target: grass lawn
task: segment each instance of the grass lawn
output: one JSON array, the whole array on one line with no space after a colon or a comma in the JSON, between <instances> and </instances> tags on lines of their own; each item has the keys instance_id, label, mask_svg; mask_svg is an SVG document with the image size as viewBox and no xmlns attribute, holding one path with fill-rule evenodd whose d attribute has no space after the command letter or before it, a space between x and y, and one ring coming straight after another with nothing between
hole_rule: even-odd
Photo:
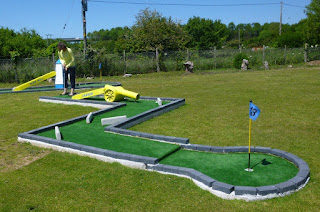
<instances>
[{"instance_id":1,"label":"grass lawn","mask_svg":"<svg viewBox=\"0 0 320 212\"><path fill-rule=\"evenodd\" d=\"M59 91L14 94L0 94L0 211L26 211L32 209L40 211L106 211L110 210L123 211L213 211L248 211L318 211L320 195L320 170L319 165L320 145L319 141L320 133L319 127L320 115L320 68L303 68L227 73L198 73L187 75L182 72L159 73L135 76L128 78L116 77L103 79L103 81L119 81L125 89L137 92L144 96L186 98L186 105L180 108L133 127L132 130L164 135L190 138L190 143L218 146L245 146L248 142L248 107L250 98L261 110L260 116L252 125L252 145L276 148L292 153L302 158L310 165L311 179L305 188L289 196L269 200L252 202L223 200L196 186L191 180L178 177L128 168L116 163L106 163L85 157L43 149L15 142L19 133L89 113L97 109L87 107L62 105L39 102L38 96L53 96L59 94ZM0 87L11 87L7 84Z\"/></svg>"}]
</instances>

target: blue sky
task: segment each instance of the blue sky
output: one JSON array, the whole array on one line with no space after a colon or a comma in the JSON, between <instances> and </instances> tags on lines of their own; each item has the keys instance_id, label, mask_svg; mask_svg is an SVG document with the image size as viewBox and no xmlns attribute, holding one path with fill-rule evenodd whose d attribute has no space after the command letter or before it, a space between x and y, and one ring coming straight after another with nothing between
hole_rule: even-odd
<instances>
[{"instance_id":1,"label":"blue sky","mask_svg":"<svg viewBox=\"0 0 320 212\"><path fill-rule=\"evenodd\" d=\"M280 21L280 0L223 0L217 1L211 0L160 0L162 1L151 0L88 0L88 11L86 12L87 24L87 33L102 29L110 29L116 27L132 26L135 22L137 13L142 10L148 7L152 10L156 9L162 16L169 17L182 23L186 24L189 18L196 16L213 20L220 19L222 23L227 24L234 22L235 24L244 23L252 23L257 22L261 24ZM44 38L48 36L52 38L58 38L83 37L82 17L81 8L81 0L0 0L0 26L18 31L24 28L29 30L33 29ZM287 23L291 24L298 23L301 19L306 18L304 11L306 5L310 4L311 0L283 0L283 23ZM178 4L176 5L167 5L169 4Z\"/></svg>"}]
</instances>

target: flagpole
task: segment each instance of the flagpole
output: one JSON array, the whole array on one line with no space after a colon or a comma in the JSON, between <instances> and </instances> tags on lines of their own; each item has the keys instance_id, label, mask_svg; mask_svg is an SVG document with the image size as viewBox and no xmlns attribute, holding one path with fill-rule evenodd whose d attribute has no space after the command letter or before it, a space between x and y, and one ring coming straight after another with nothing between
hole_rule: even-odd
<instances>
[{"instance_id":1,"label":"flagpole","mask_svg":"<svg viewBox=\"0 0 320 212\"><path fill-rule=\"evenodd\" d=\"M254 170L250 169L250 162L251 146L251 128L252 120L255 121L259 115L260 114L260 110L257 106L252 103L252 100L250 100L249 107L249 139L248 154L249 158L248 163L248 169L245 170L248 171L252 171Z\"/></svg>"},{"instance_id":2,"label":"flagpole","mask_svg":"<svg viewBox=\"0 0 320 212\"><path fill-rule=\"evenodd\" d=\"M100 74L100 82L102 80L102 76L101 63L99 64Z\"/></svg>"},{"instance_id":3,"label":"flagpole","mask_svg":"<svg viewBox=\"0 0 320 212\"><path fill-rule=\"evenodd\" d=\"M249 146L248 153L249 157L248 166L248 170L250 170L250 160L251 146L251 123L252 121L250 117L249 119Z\"/></svg>"}]
</instances>

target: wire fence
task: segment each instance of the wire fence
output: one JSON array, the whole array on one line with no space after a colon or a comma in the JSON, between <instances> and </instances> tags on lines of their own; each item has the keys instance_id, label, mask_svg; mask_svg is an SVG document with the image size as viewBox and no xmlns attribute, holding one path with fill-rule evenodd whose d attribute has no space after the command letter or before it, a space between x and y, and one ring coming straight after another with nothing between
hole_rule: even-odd
<instances>
[{"instance_id":1,"label":"wire fence","mask_svg":"<svg viewBox=\"0 0 320 212\"><path fill-rule=\"evenodd\" d=\"M150 73L160 71L180 71L185 69L184 64L187 61L192 61L194 65L194 71L212 70L235 69L233 65L235 56L241 52L245 54L249 60L249 68L254 69L259 69L264 68L265 62L268 62L270 68L280 65L291 65L316 60L320 60L320 48L282 48L238 49L218 49L214 48L203 50L195 50L189 49L177 51L160 51L135 53L125 52L114 54L94 54L85 60L81 52L75 54L76 59L77 77L100 76L100 72L104 76L110 76L126 74L139 74ZM51 57L49 58L30 58L22 59L17 62L8 59L0 58L0 82L25 82L54 70L55 61L58 57Z\"/></svg>"}]
</instances>

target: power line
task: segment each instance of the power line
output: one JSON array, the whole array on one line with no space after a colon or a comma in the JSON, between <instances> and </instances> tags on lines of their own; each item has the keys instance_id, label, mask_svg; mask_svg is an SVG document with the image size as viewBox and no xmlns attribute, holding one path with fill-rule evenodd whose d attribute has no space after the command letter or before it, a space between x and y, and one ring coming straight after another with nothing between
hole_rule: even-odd
<instances>
[{"instance_id":1,"label":"power line","mask_svg":"<svg viewBox=\"0 0 320 212\"><path fill-rule=\"evenodd\" d=\"M301 8L305 8L305 6L294 5L292 4L283 3L283 5L295 7Z\"/></svg>"},{"instance_id":2,"label":"power line","mask_svg":"<svg viewBox=\"0 0 320 212\"><path fill-rule=\"evenodd\" d=\"M274 5L278 5L281 3L264 3L238 4L195 4L177 3L156 3L138 2L119 1L115 1L97 0L89 0L87 1L99 3L118 4L122 4L141 5L149 5L168 6L179 6L204 7L228 7L247 6L255 6Z\"/></svg>"},{"instance_id":3,"label":"power line","mask_svg":"<svg viewBox=\"0 0 320 212\"><path fill-rule=\"evenodd\" d=\"M72 5L67 18L62 31L60 38L62 38L62 36L66 27L70 17L74 4L74 0L73 0Z\"/></svg>"},{"instance_id":4,"label":"power line","mask_svg":"<svg viewBox=\"0 0 320 212\"><path fill-rule=\"evenodd\" d=\"M283 0L281 0L281 5L280 18L279 31L279 35L281 35L282 27L282 16L283 4Z\"/></svg>"},{"instance_id":5,"label":"power line","mask_svg":"<svg viewBox=\"0 0 320 212\"><path fill-rule=\"evenodd\" d=\"M197 4L177 3L158 3L142 2L138 2L118 1L98 0L89 0L87 1L98 3L117 4L139 5L143 5L160 6L181 6L200 7L229 7L248 6L256 6L275 5L279 5L282 4L278 2L266 3L251 3L231 4ZM306 7L298 5L283 3L283 5L295 7L304 8Z\"/></svg>"}]
</instances>

